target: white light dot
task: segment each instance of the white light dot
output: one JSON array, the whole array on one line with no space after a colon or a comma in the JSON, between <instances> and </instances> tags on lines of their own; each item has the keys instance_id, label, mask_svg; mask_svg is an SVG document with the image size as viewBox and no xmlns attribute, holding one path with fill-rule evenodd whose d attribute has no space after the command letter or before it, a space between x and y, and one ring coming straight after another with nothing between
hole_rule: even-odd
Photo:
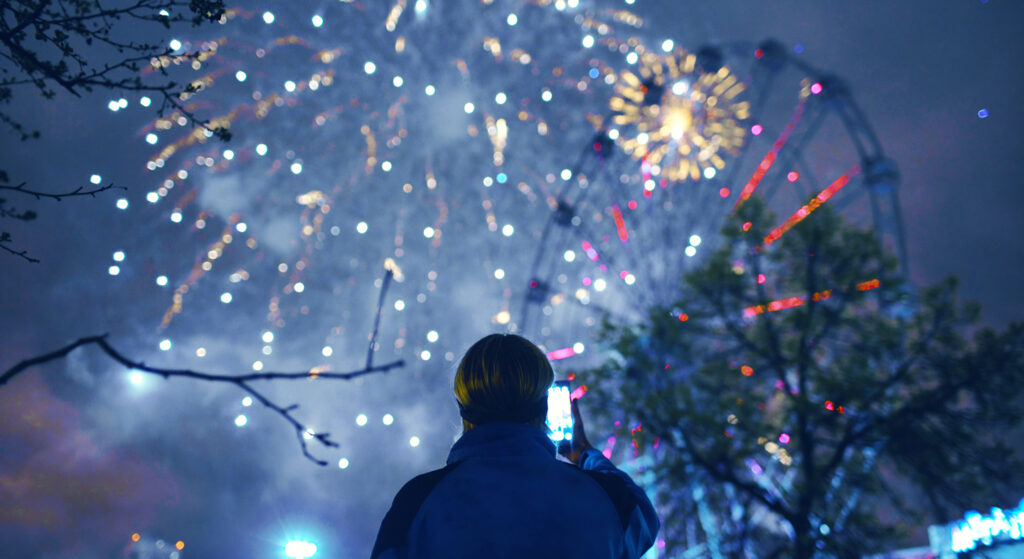
<instances>
[{"instance_id":1,"label":"white light dot","mask_svg":"<svg viewBox=\"0 0 1024 559\"><path fill-rule=\"evenodd\" d=\"M392 168L392 163L389 161L384 161L381 163L381 167L384 172L389 172Z\"/></svg>"},{"instance_id":2,"label":"white light dot","mask_svg":"<svg viewBox=\"0 0 1024 559\"><path fill-rule=\"evenodd\" d=\"M636 52L629 52L626 57L626 59L627 63L632 65L636 63L638 59L638 56Z\"/></svg>"},{"instance_id":3,"label":"white light dot","mask_svg":"<svg viewBox=\"0 0 1024 559\"><path fill-rule=\"evenodd\" d=\"M143 382L144 378L143 374L139 371L132 371L129 375L130 382L134 385L139 385Z\"/></svg>"},{"instance_id":4,"label":"white light dot","mask_svg":"<svg viewBox=\"0 0 1024 559\"><path fill-rule=\"evenodd\" d=\"M704 169L703 174L706 179L713 179L716 174L716 169L713 167L708 167Z\"/></svg>"},{"instance_id":5,"label":"white light dot","mask_svg":"<svg viewBox=\"0 0 1024 559\"><path fill-rule=\"evenodd\" d=\"M172 212L170 216L170 220L175 223L178 223L182 221L182 215L180 212L176 211Z\"/></svg>"},{"instance_id":6,"label":"white light dot","mask_svg":"<svg viewBox=\"0 0 1024 559\"><path fill-rule=\"evenodd\" d=\"M376 66L373 62L369 61L367 61L364 65L363 69L366 74L373 74L376 70Z\"/></svg>"},{"instance_id":7,"label":"white light dot","mask_svg":"<svg viewBox=\"0 0 1024 559\"><path fill-rule=\"evenodd\" d=\"M296 282L293 288L296 293L302 293L304 290L304 284L301 282Z\"/></svg>"},{"instance_id":8,"label":"white light dot","mask_svg":"<svg viewBox=\"0 0 1024 559\"><path fill-rule=\"evenodd\" d=\"M482 183L485 187L489 187L493 185L493 178L489 176L487 176L482 179Z\"/></svg>"},{"instance_id":9,"label":"white light dot","mask_svg":"<svg viewBox=\"0 0 1024 559\"><path fill-rule=\"evenodd\" d=\"M366 222L362 222L357 223L356 228L357 232L361 234L365 234L368 230L368 226Z\"/></svg>"},{"instance_id":10,"label":"white light dot","mask_svg":"<svg viewBox=\"0 0 1024 559\"><path fill-rule=\"evenodd\" d=\"M143 96L139 101L140 105L144 107L149 107L151 104L151 100L149 97Z\"/></svg>"},{"instance_id":11,"label":"white light dot","mask_svg":"<svg viewBox=\"0 0 1024 559\"><path fill-rule=\"evenodd\" d=\"M117 101L111 100L108 104L107 106L109 110L113 112L117 112L120 108L119 103L118 105Z\"/></svg>"},{"instance_id":12,"label":"white light dot","mask_svg":"<svg viewBox=\"0 0 1024 559\"><path fill-rule=\"evenodd\" d=\"M240 222L236 224L235 228L237 232L242 233L246 232L247 228L247 224L244 222Z\"/></svg>"},{"instance_id":13,"label":"white light dot","mask_svg":"<svg viewBox=\"0 0 1024 559\"><path fill-rule=\"evenodd\" d=\"M268 151L268 147L265 144L261 143L256 146L255 151L256 151L258 155L262 156L266 155Z\"/></svg>"},{"instance_id":14,"label":"white light dot","mask_svg":"<svg viewBox=\"0 0 1024 559\"><path fill-rule=\"evenodd\" d=\"M265 331L262 335L261 339L265 343L269 343L273 342L274 338L274 336L273 332L269 331Z\"/></svg>"},{"instance_id":15,"label":"white light dot","mask_svg":"<svg viewBox=\"0 0 1024 559\"><path fill-rule=\"evenodd\" d=\"M504 236L509 237L513 235L514 233L514 227L510 224L505 224L502 229L502 233Z\"/></svg>"},{"instance_id":16,"label":"white light dot","mask_svg":"<svg viewBox=\"0 0 1024 559\"><path fill-rule=\"evenodd\" d=\"M505 272L503 269L499 268L494 271L494 277L499 280L504 278L505 276Z\"/></svg>"},{"instance_id":17,"label":"white light dot","mask_svg":"<svg viewBox=\"0 0 1024 559\"><path fill-rule=\"evenodd\" d=\"M117 265L113 265L108 268L108 274L112 276L116 276L120 273L120 269Z\"/></svg>"},{"instance_id":18,"label":"white light dot","mask_svg":"<svg viewBox=\"0 0 1024 559\"><path fill-rule=\"evenodd\" d=\"M427 340L432 343L434 343L438 341L439 337L439 335L437 331L433 330L430 330L426 335Z\"/></svg>"},{"instance_id":19,"label":"white light dot","mask_svg":"<svg viewBox=\"0 0 1024 559\"><path fill-rule=\"evenodd\" d=\"M262 17L264 21L266 24L270 24L274 22L275 18L274 14L269 11L265 11L267 12L264 12Z\"/></svg>"},{"instance_id":20,"label":"white light dot","mask_svg":"<svg viewBox=\"0 0 1024 559\"><path fill-rule=\"evenodd\" d=\"M247 79L247 75L244 71L240 70L239 70L235 73L235 77L238 82L243 82Z\"/></svg>"},{"instance_id":21,"label":"white light dot","mask_svg":"<svg viewBox=\"0 0 1024 559\"><path fill-rule=\"evenodd\" d=\"M436 90L434 86L432 85L427 85L425 88L425 94L428 96L432 96L435 94Z\"/></svg>"},{"instance_id":22,"label":"white light dot","mask_svg":"<svg viewBox=\"0 0 1024 559\"><path fill-rule=\"evenodd\" d=\"M435 234L435 229L432 227L427 226L429 227L424 228L423 233L424 237L429 238L433 238Z\"/></svg>"},{"instance_id":23,"label":"white light dot","mask_svg":"<svg viewBox=\"0 0 1024 559\"><path fill-rule=\"evenodd\" d=\"M517 24L518 20L517 16L514 14L509 14L506 21L509 26L514 26Z\"/></svg>"},{"instance_id":24,"label":"white light dot","mask_svg":"<svg viewBox=\"0 0 1024 559\"><path fill-rule=\"evenodd\" d=\"M609 139L614 140L616 140L619 136L619 132L618 130L613 128L613 129L608 130L608 135Z\"/></svg>"},{"instance_id":25,"label":"white light dot","mask_svg":"<svg viewBox=\"0 0 1024 559\"><path fill-rule=\"evenodd\" d=\"M252 365L252 369L255 371L259 371L263 369L263 365L262 361L256 360L258 361L254 361Z\"/></svg>"},{"instance_id":26,"label":"white light dot","mask_svg":"<svg viewBox=\"0 0 1024 559\"><path fill-rule=\"evenodd\" d=\"M692 234L689 239L689 243L694 246L699 246L702 242L700 235Z\"/></svg>"},{"instance_id":27,"label":"white light dot","mask_svg":"<svg viewBox=\"0 0 1024 559\"><path fill-rule=\"evenodd\" d=\"M118 100L118 104L121 109L125 108L128 106L128 102L126 98L121 98Z\"/></svg>"},{"instance_id":28,"label":"white light dot","mask_svg":"<svg viewBox=\"0 0 1024 559\"><path fill-rule=\"evenodd\" d=\"M201 358L206 356L207 355L207 351L204 347L200 347L196 349L196 356Z\"/></svg>"},{"instance_id":29,"label":"white light dot","mask_svg":"<svg viewBox=\"0 0 1024 559\"><path fill-rule=\"evenodd\" d=\"M231 302L232 301L232 297L231 293L227 292L223 292L220 297L220 301L225 304L227 304Z\"/></svg>"},{"instance_id":30,"label":"white light dot","mask_svg":"<svg viewBox=\"0 0 1024 559\"><path fill-rule=\"evenodd\" d=\"M394 422L394 417L389 413L385 414L382 418L382 423L385 425L390 425Z\"/></svg>"},{"instance_id":31,"label":"white light dot","mask_svg":"<svg viewBox=\"0 0 1024 559\"><path fill-rule=\"evenodd\" d=\"M397 88L402 86L404 82L403 78L400 76L395 76L392 81L393 85L393 86Z\"/></svg>"},{"instance_id":32,"label":"white light dot","mask_svg":"<svg viewBox=\"0 0 1024 559\"><path fill-rule=\"evenodd\" d=\"M468 102L464 105L464 112L468 114L472 113L475 109L474 103Z\"/></svg>"},{"instance_id":33,"label":"white light dot","mask_svg":"<svg viewBox=\"0 0 1024 559\"><path fill-rule=\"evenodd\" d=\"M168 284L168 280L167 276L162 275L157 277L155 281L158 286L165 286Z\"/></svg>"},{"instance_id":34,"label":"white light dot","mask_svg":"<svg viewBox=\"0 0 1024 559\"><path fill-rule=\"evenodd\" d=\"M584 48L590 48L594 46L595 41L593 35L585 35L582 40L581 43Z\"/></svg>"},{"instance_id":35,"label":"white light dot","mask_svg":"<svg viewBox=\"0 0 1024 559\"><path fill-rule=\"evenodd\" d=\"M631 273L628 273L623 279L626 284L628 285L632 285L634 284L636 280L635 276Z\"/></svg>"},{"instance_id":36,"label":"white light dot","mask_svg":"<svg viewBox=\"0 0 1024 559\"><path fill-rule=\"evenodd\" d=\"M182 44L179 40L175 39L172 39L169 43L169 47L172 51L176 51L182 48Z\"/></svg>"},{"instance_id":37,"label":"white light dot","mask_svg":"<svg viewBox=\"0 0 1024 559\"><path fill-rule=\"evenodd\" d=\"M548 102L551 101L552 97L552 93L549 89L544 89L542 92L541 97L544 102Z\"/></svg>"},{"instance_id":38,"label":"white light dot","mask_svg":"<svg viewBox=\"0 0 1024 559\"><path fill-rule=\"evenodd\" d=\"M171 340L167 339L164 339L159 342L159 349L163 351L168 351L172 348L172 344Z\"/></svg>"},{"instance_id":39,"label":"white light dot","mask_svg":"<svg viewBox=\"0 0 1024 559\"><path fill-rule=\"evenodd\" d=\"M297 162L293 162L290 167L291 172L296 175L300 174L301 173L303 168L301 163Z\"/></svg>"},{"instance_id":40,"label":"white light dot","mask_svg":"<svg viewBox=\"0 0 1024 559\"><path fill-rule=\"evenodd\" d=\"M247 396L243 398L241 403L244 407L248 407L252 405L253 404L253 400L251 397Z\"/></svg>"},{"instance_id":41,"label":"white light dot","mask_svg":"<svg viewBox=\"0 0 1024 559\"><path fill-rule=\"evenodd\" d=\"M124 260L125 258L125 253L122 251L117 251L113 253L112 257L114 261L120 262Z\"/></svg>"},{"instance_id":42,"label":"white light dot","mask_svg":"<svg viewBox=\"0 0 1024 559\"><path fill-rule=\"evenodd\" d=\"M414 436L409 439L409 442L410 446L414 447L418 447L420 443L420 441L419 437L415 436Z\"/></svg>"},{"instance_id":43,"label":"white light dot","mask_svg":"<svg viewBox=\"0 0 1024 559\"><path fill-rule=\"evenodd\" d=\"M225 150L224 149L223 154L224 159L228 160L232 160L233 159L235 154L232 150Z\"/></svg>"},{"instance_id":44,"label":"white light dot","mask_svg":"<svg viewBox=\"0 0 1024 559\"><path fill-rule=\"evenodd\" d=\"M672 51L674 47L674 43L671 39L667 39L662 42L661 47L663 51L667 53Z\"/></svg>"},{"instance_id":45,"label":"white light dot","mask_svg":"<svg viewBox=\"0 0 1024 559\"><path fill-rule=\"evenodd\" d=\"M356 424L360 426L363 426L367 424L368 419L366 415L361 413L357 415L356 420Z\"/></svg>"},{"instance_id":46,"label":"white light dot","mask_svg":"<svg viewBox=\"0 0 1024 559\"><path fill-rule=\"evenodd\" d=\"M273 351L273 350L272 346L268 345L264 345L261 351L264 355L271 355Z\"/></svg>"},{"instance_id":47,"label":"white light dot","mask_svg":"<svg viewBox=\"0 0 1024 559\"><path fill-rule=\"evenodd\" d=\"M322 355L326 357L330 357L333 353L333 348L330 346L324 346L321 351Z\"/></svg>"},{"instance_id":48,"label":"white light dot","mask_svg":"<svg viewBox=\"0 0 1024 559\"><path fill-rule=\"evenodd\" d=\"M567 181L572 178L572 171L569 169L563 169L560 174L560 175L562 179L563 180Z\"/></svg>"},{"instance_id":49,"label":"white light dot","mask_svg":"<svg viewBox=\"0 0 1024 559\"><path fill-rule=\"evenodd\" d=\"M93 184L99 184L103 181L101 176L97 174L93 174L90 178L90 182Z\"/></svg>"},{"instance_id":50,"label":"white light dot","mask_svg":"<svg viewBox=\"0 0 1024 559\"><path fill-rule=\"evenodd\" d=\"M346 469L349 467L350 463L348 459L346 458L340 458L338 464L339 469Z\"/></svg>"},{"instance_id":51,"label":"white light dot","mask_svg":"<svg viewBox=\"0 0 1024 559\"><path fill-rule=\"evenodd\" d=\"M396 300L394 304L394 308L398 311L400 311L404 310L405 306L405 305L404 301L400 300Z\"/></svg>"},{"instance_id":52,"label":"white light dot","mask_svg":"<svg viewBox=\"0 0 1024 559\"><path fill-rule=\"evenodd\" d=\"M567 262L572 262L575 260L576 256L575 252L572 250L566 250L563 255L564 260Z\"/></svg>"},{"instance_id":53,"label":"white light dot","mask_svg":"<svg viewBox=\"0 0 1024 559\"><path fill-rule=\"evenodd\" d=\"M152 133L148 133L145 137L145 141L150 144L152 145L157 143L159 138L156 134Z\"/></svg>"},{"instance_id":54,"label":"white light dot","mask_svg":"<svg viewBox=\"0 0 1024 559\"><path fill-rule=\"evenodd\" d=\"M697 251L695 247L693 246L687 246L684 251L687 257L694 257Z\"/></svg>"},{"instance_id":55,"label":"white light dot","mask_svg":"<svg viewBox=\"0 0 1024 559\"><path fill-rule=\"evenodd\" d=\"M247 418L244 414L240 414L235 418L234 422L236 426L241 427L245 426L247 423Z\"/></svg>"},{"instance_id":56,"label":"white light dot","mask_svg":"<svg viewBox=\"0 0 1024 559\"><path fill-rule=\"evenodd\" d=\"M606 281L602 278L600 278L595 280L593 284L595 290L600 292L606 290Z\"/></svg>"},{"instance_id":57,"label":"white light dot","mask_svg":"<svg viewBox=\"0 0 1024 559\"><path fill-rule=\"evenodd\" d=\"M679 81L674 83L672 87L672 91L674 95L680 96L686 93L689 87L686 81Z\"/></svg>"},{"instance_id":58,"label":"white light dot","mask_svg":"<svg viewBox=\"0 0 1024 559\"><path fill-rule=\"evenodd\" d=\"M498 105L503 104L507 101L507 97L505 93L501 92L499 92L495 97L495 101Z\"/></svg>"},{"instance_id":59,"label":"white light dot","mask_svg":"<svg viewBox=\"0 0 1024 559\"><path fill-rule=\"evenodd\" d=\"M427 350L423 350L420 354L420 358L424 361L428 361L431 357L431 353Z\"/></svg>"},{"instance_id":60,"label":"white light dot","mask_svg":"<svg viewBox=\"0 0 1024 559\"><path fill-rule=\"evenodd\" d=\"M578 342L573 345L573 349L575 353L579 354L584 352L585 348L584 344L580 342Z\"/></svg>"},{"instance_id":61,"label":"white light dot","mask_svg":"<svg viewBox=\"0 0 1024 559\"><path fill-rule=\"evenodd\" d=\"M322 26L324 22L324 20L322 16L318 15L314 15L311 19L313 26L318 28Z\"/></svg>"}]
</instances>

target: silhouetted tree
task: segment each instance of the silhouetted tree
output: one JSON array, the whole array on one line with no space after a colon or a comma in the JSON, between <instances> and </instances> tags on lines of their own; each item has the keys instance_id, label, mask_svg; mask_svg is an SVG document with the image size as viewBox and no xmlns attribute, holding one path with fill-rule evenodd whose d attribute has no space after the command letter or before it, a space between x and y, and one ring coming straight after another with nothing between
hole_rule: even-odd
<instances>
[{"instance_id":1,"label":"silhouetted tree","mask_svg":"<svg viewBox=\"0 0 1024 559\"><path fill-rule=\"evenodd\" d=\"M18 89L34 89L46 99L54 99L60 90L75 96L96 90L144 92L157 97L160 115L171 109L194 125L204 127L223 138L229 137L226 129L210 128L209 123L197 117L184 102L197 88L192 84L176 84L167 74L168 67L203 57L201 52L174 53L165 45L136 39L152 35L146 24L154 24L165 30L188 21L193 25L220 21L224 14L224 0L2 0L0 4L0 123L6 125L7 133L23 141L40 137L38 131L28 129L9 109ZM0 190L23 196L61 200L67 197L93 195L115 187L111 184L97 188L81 187L60 192L44 192L28 188L24 182L13 184L5 171L0 168ZM37 216L33 210L21 210L0 197L0 219L31 221ZM0 231L0 249L33 262L38 262L24 251L10 248L12 237L8 231ZM144 67L156 78L143 79Z\"/></svg>"}]
</instances>

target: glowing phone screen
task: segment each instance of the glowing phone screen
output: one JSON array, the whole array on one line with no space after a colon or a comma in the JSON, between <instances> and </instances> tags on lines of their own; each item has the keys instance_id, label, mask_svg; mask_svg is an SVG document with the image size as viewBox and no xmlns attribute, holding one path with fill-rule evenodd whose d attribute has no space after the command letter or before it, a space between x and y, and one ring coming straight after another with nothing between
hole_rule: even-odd
<instances>
[{"instance_id":1,"label":"glowing phone screen","mask_svg":"<svg viewBox=\"0 0 1024 559\"><path fill-rule=\"evenodd\" d=\"M556 381L548 390L548 409L546 423L549 430L549 437L560 449L571 446L573 423L570 397L571 393L569 381Z\"/></svg>"}]
</instances>

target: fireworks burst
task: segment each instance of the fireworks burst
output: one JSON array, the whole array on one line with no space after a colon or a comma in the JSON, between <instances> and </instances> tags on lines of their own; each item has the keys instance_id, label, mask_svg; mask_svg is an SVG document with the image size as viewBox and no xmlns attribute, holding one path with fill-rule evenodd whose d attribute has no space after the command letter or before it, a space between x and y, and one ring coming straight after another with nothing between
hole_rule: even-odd
<instances>
[{"instance_id":1,"label":"fireworks burst","mask_svg":"<svg viewBox=\"0 0 1024 559\"><path fill-rule=\"evenodd\" d=\"M725 66L715 67L698 63L698 56L678 47L665 54L657 54L637 44L633 57L640 59L637 74L627 69L621 73L609 106L616 113L612 120L616 125L629 126L632 132L621 136L620 145L636 159L645 161L660 170L660 175L671 181L698 180L712 177L726 165L721 152L737 155L747 133L740 122L750 117L750 104L741 98L746 86Z\"/></svg>"}]
</instances>

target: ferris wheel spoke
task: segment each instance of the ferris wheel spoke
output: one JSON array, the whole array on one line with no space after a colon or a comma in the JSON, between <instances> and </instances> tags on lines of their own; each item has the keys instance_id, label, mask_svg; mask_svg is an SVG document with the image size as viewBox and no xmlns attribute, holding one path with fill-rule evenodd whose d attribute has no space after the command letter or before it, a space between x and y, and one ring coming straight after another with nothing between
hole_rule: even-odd
<instances>
[{"instance_id":1,"label":"ferris wheel spoke","mask_svg":"<svg viewBox=\"0 0 1024 559\"><path fill-rule=\"evenodd\" d=\"M771 168L775 162L779 152L784 147L795 128L803 116L806 108L806 102L801 102L797 107L792 117L773 144L772 147L762 160L758 167L743 188L738 199L734 205L732 211L735 212L741 204L751 197L764 177Z\"/></svg>"}]
</instances>

